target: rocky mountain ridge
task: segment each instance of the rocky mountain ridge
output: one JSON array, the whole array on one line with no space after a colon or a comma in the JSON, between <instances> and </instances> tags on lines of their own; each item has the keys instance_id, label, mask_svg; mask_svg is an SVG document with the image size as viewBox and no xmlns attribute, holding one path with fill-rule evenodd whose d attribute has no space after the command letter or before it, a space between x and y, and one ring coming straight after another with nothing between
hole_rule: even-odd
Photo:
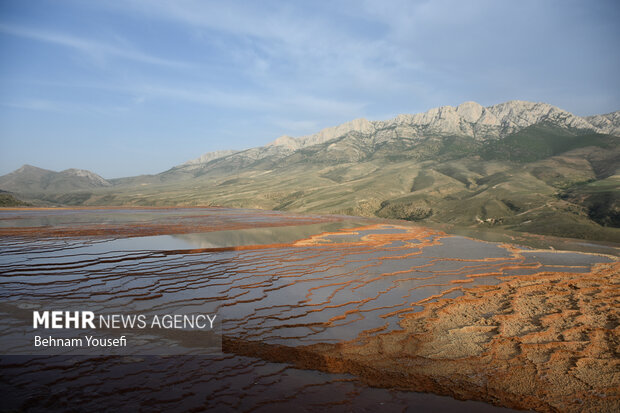
<instances>
[{"instance_id":1,"label":"rocky mountain ridge","mask_svg":"<svg viewBox=\"0 0 620 413\"><path fill-rule=\"evenodd\" d=\"M620 111L617 111L606 114L589 116L584 118L591 124L595 126L604 133L610 134L616 136L620 136Z\"/></svg>"},{"instance_id":2,"label":"rocky mountain ridge","mask_svg":"<svg viewBox=\"0 0 620 413\"><path fill-rule=\"evenodd\" d=\"M237 152L239 152L235 150L222 150L218 151L209 152L205 153L199 157L188 161L180 166L190 167L194 165L198 165L202 164L207 163L215 159L221 158L226 156L231 155Z\"/></svg>"},{"instance_id":3,"label":"rocky mountain ridge","mask_svg":"<svg viewBox=\"0 0 620 413\"><path fill-rule=\"evenodd\" d=\"M620 111L602 115L580 117L549 104L514 100L486 107L475 102L469 101L457 106L444 106L431 109L427 112L415 114L402 114L386 121L371 121L361 118L333 127L326 128L316 133L295 138L287 135L282 136L264 146L243 151L227 151L209 152L194 160L178 167L187 169L188 163L193 169L198 165L209 163L214 160L234 156L256 160L277 154L287 155L298 150L331 141L351 133L367 136L375 135L377 142L386 141L406 135L411 138L420 138L428 135L465 136L484 141L502 138L536 124L547 123L563 128L610 134L620 137Z\"/></svg>"},{"instance_id":4,"label":"rocky mountain ridge","mask_svg":"<svg viewBox=\"0 0 620 413\"><path fill-rule=\"evenodd\" d=\"M338 152L344 149L360 152L359 143L369 144L371 151L383 144L392 144L403 140L411 142L431 136L452 136L472 138L476 141L487 142L501 139L535 125L546 124L569 130L584 131L620 136L620 111L599 115L580 117L549 104L514 100L486 107L471 101L455 106L443 106L416 114L402 114L388 120L371 121L361 118L332 127L326 128L316 133L295 138L287 135L282 136L264 146L241 150L223 150L206 153L160 174L133 178L122 178L109 181L94 173L86 170L72 169L56 172L26 165L0 178L0 189L18 192L31 192L106 187L133 181L152 182L160 179L169 180L191 178L205 172L205 168L219 168L238 169L264 159L281 159L305 149L328 143L350 135L355 143L334 144L321 148L323 152ZM356 158L364 157L361 153Z\"/></svg>"}]
</instances>

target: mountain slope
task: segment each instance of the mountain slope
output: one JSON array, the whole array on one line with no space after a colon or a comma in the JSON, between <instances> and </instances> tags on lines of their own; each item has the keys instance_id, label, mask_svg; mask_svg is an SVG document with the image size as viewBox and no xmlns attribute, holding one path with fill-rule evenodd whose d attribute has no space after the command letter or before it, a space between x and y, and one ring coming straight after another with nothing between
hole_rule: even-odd
<instances>
[{"instance_id":1,"label":"mountain slope","mask_svg":"<svg viewBox=\"0 0 620 413\"><path fill-rule=\"evenodd\" d=\"M415 115L400 115L388 121L369 121L360 119L299 138L284 136L263 147L209 154L156 175L111 180L112 187L93 187L64 192L46 192L46 200L62 203L92 205L217 205L397 218L423 222L517 230L545 234L620 241L618 225L618 195L620 191L620 139L615 132L619 117L603 115L606 120L582 118L547 104L513 101L485 108L471 101L455 107L446 106Z\"/></svg>"},{"instance_id":2,"label":"mountain slope","mask_svg":"<svg viewBox=\"0 0 620 413\"><path fill-rule=\"evenodd\" d=\"M528 127L542 123L562 129L603 133L610 129L607 125L603 130L584 119L548 104L519 101L512 101L485 108L474 102L466 102L456 107L446 106L429 110L425 113L410 115L401 115L386 121L369 121L365 119L359 119L334 127L325 129L315 134L295 138L283 136L265 146L241 151L225 156L209 159L200 163L192 163L189 167L185 164L175 167L170 171L181 176L188 173L195 176L210 174L230 173L248 168L264 159L269 159L272 163L295 153L302 155L317 155L315 148L329 142L335 144L323 149L325 157L317 160L336 162L348 159L359 160L364 154L390 146L394 156L405 156L397 151L398 145L409 149L430 137L441 138L469 138L481 142L503 139ZM350 139L342 141L348 135ZM433 146L432 141L426 146ZM409 155L416 158L416 154Z\"/></svg>"},{"instance_id":3,"label":"mountain slope","mask_svg":"<svg viewBox=\"0 0 620 413\"><path fill-rule=\"evenodd\" d=\"M39 168L29 165L25 165L11 173L0 177L0 187L2 190L25 194L52 193L67 192L77 190L93 189L112 186L111 184L100 176L89 171L78 169L68 169L60 172L56 172Z\"/></svg>"},{"instance_id":4,"label":"mountain slope","mask_svg":"<svg viewBox=\"0 0 620 413\"><path fill-rule=\"evenodd\" d=\"M0 207L14 207L29 206L30 204L22 201L9 192L4 191L0 190Z\"/></svg>"}]
</instances>

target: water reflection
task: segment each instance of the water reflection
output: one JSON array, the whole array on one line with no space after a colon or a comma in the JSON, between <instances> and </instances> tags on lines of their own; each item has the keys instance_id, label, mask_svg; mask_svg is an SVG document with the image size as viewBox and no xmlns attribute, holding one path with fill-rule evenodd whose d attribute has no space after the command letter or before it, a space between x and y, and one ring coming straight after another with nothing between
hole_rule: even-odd
<instances>
[{"instance_id":1,"label":"water reflection","mask_svg":"<svg viewBox=\"0 0 620 413\"><path fill-rule=\"evenodd\" d=\"M200 311L207 306L221 316L224 336L263 345L295 347L356 340L398 329L403 317L438 299L452 299L461 295L466 287L497 284L507 277L546 271L586 272L595 264L613 260L601 255L540 251L444 234L432 229L333 217L329 219L258 211L184 209L168 210L14 212L14 220L8 212L0 214L0 225L10 229L42 225L73 226L74 235L84 226L99 225L106 220L116 225L133 225L137 222L161 228L162 221L182 230L179 234L146 236L103 228L98 236L57 236L52 232L38 237L26 232L19 236L3 236L0 240L0 299L29 301L46 300L87 300L92 311ZM368 389L351 377L298 371L281 364L230 354L218 358L90 359L2 359L3 388L12 394L15 408L70 408L74 402L82 409L98 406L105 399L108 407L134 405L142 409L185 409L215 407L234 410L288 409L297 402L330 410L345 406L356 409L376 409L378 400L396 408L420 402L419 396L406 392ZM57 398L40 391L54 382L68 389ZM79 398L78 388L96 391L89 399ZM168 383L180 383L183 390L168 390ZM444 406L443 402L428 395L431 404ZM5 326L11 326L10 313L6 313ZM43 365L46 373L38 375ZM296 381L290 377L305 377Z\"/></svg>"}]
</instances>

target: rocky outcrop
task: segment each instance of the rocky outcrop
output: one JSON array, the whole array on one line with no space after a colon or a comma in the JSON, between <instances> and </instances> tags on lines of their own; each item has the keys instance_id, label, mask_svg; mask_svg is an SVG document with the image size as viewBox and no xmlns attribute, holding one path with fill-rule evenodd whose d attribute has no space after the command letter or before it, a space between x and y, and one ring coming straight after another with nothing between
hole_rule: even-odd
<instances>
[{"instance_id":1,"label":"rocky outcrop","mask_svg":"<svg viewBox=\"0 0 620 413\"><path fill-rule=\"evenodd\" d=\"M359 118L337 126L324 129L315 134L303 136L297 139L286 136L281 137L277 139L269 145L281 145L283 144L293 149L310 146L323 143L345 135L351 132L358 132L365 135L371 134L377 130L376 123L363 118Z\"/></svg>"},{"instance_id":2,"label":"rocky outcrop","mask_svg":"<svg viewBox=\"0 0 620 413\"><path fill-rule=\"evenodd\" d=\"M207 163L213 160L226 157L239 151L233 150L222 150L220 151L215 151L206 153L197 158L188 161L180 166L189 167L193 165L198 165Z\"/></svg>"},{"instance_id":3,"label":"rocky outcrop","mask_svg":"<svg viewBox=\"0 0 620 413\"><path fill-rule=\"evenodd\" d=\"M60 172L59 174L66 176L68 178L75 177L84 179L90 183L94 186L111 186L111 183L106 180L100 176L90 171L81 169L77 169L71 168L73 169L68 169Z\"/></svg>"},{"instance_id":4,"label":"rocky outcrop","mask_svg":"<svg viewBox=\"0 0 620 413\"><path fill-rule=\"evenodd\" d=\"M549 104L514 100L501 104L485 107L475 102L466 102L458 106L443 106L418 114L402 114L392 119L384 121L369 121L365 119L357 119L338 126L325 129L315 134L294 138L284 135L267 146L284 146L293 150L326 142L356 131L363 135L369 135L386 130L398 128L411 137L422 137L428 135L457 135L473 137L481 140L502 138L530 126L544 122L566 128L578 129L620 135L620 112L586 118L579 117Z\"/></svg>"},{"instance_id":5,"label":"rocky outcrop","mask_svg":"<svg viewBox=\"0 0 620 413\"><path fill-rule=\"evenodd\" d=\"M596 115L585 117L587 121L601 130L602 132L616 136L620 136L620 111L610 113L601 115Z\"/></svg>"},{"instance_id":6,"label":"rocky outcrop","mask_svg":"<svg viewBox=\"0 0 620 413\"><path fill-rule=\"evenodd\" d=\"M283 147L288 149L295 150L301 147L302 143L297 139L293 137L287 135L283 135L278 138L272 142L266 145L268 147L272 146L276 146Z\"/></svg>"}]
</instances>

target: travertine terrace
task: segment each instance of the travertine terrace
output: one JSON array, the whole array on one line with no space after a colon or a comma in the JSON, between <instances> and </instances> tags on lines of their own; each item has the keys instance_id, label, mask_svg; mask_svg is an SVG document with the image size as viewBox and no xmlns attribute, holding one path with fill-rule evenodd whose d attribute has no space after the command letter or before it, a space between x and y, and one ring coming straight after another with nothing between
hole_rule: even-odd
<instances>
[{"instance_id":1,"label":"travertine terrace","mask_svg":"<svg viewBox=\"0 0 620 413\"><path fill-rule=\"evenodd\" d=\"M97 397L113 394L116 388L127 388L121 399L147 409L150 403L170 403L182 399L187 409L220 406L253 410L276 408L307 398L329 409L344 405L354 409L366 406L367 399L353 396L360 386L373 385L372 394L394 408L411 403L412 392L429 392L511 408L547 411L615 411L620 405L618 302L619 298L620 266L615 256L532 248L480 241L417 226L336 216L309 216L246 210L193 208L187 209L146 209L14 210L1 213L0 295L3 300L28 300L86 298L94 304L120 310L137 304L173 308L214 304L223 320L223 356L199 360L191 357L154 359L101 357L63 364L62 357L18 359L2 358L3 386L14 394L13 408L66 406L66 394L43 395L36 389L50 377L34 375L34 371L63 372L66 387L91 384L85 376L88 371L109 379L109 387ZM180 393L170 390L163 401L144 396L160 384L140 381L153 373L166 383L176 382ZM246 385L253 380L257 383L280 383L267 398ZM236 386L250 398L236 403L225 389ZM284 388L293 374L304 377ZM212 390L207 396L197 391L201 385ZM228 377L230 383L218 382L216 375ZM332 397L346 388L347 396Z\"/></svg>"}]
</instances>

